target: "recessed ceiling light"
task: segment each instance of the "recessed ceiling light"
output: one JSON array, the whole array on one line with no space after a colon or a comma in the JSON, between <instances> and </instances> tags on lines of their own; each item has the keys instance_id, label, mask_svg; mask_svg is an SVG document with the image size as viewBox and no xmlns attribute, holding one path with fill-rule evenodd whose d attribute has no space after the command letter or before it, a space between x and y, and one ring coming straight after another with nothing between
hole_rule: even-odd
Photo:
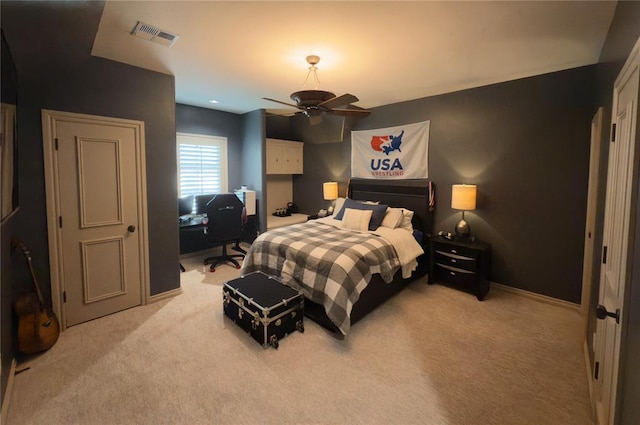
<instances>
[{"instance_id":1,"label":"recessed ceiling light","mask_svg":"<svg viewBox=\"0 0 640 425\"><path fill-rule=\"evenodd\" d=\"M219 103L219 101L215 99L211 99L210 101L209 99L209 103L215 104Z\"/></svg>"}]
</instances>

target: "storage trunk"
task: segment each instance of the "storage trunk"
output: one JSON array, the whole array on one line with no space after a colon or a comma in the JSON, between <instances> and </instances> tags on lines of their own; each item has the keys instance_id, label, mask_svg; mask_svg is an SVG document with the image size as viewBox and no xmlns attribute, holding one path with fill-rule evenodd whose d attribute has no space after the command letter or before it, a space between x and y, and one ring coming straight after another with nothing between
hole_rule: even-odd
<instances>
[{"instance_id":1,"label":"storage trunk","mask_svg":"<svg viewBox=\"0 0 640 425\"><path fill-rule=\"evenodd\" d=\"M277 349L282 338L295 331L304 332L303 317L304 307L304 298L300 292L281 283L279 278L257 271L227 282L223 286L223 308L226 315L248 333L265 348L270 345Z\"/></svg>"}]
</instances>

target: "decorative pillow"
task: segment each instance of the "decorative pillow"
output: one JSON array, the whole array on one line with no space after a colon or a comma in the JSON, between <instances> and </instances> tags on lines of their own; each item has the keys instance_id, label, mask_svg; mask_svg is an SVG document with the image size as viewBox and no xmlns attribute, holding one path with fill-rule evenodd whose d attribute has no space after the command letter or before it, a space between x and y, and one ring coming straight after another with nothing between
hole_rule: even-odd
<instances>
[{"instance_id":1,"label":"decorative pillow","mask_svg":"<svg viewBox=\"0 0 640 425\"><path fill-rule=\"evenodd\" d=\"M380 226L386 227L392 229L399 227L402 222L403 218L403 212L401 208L395 208L389 207L386 212L382 222Z\"/></svg>"},{"instance_id":2,"label":"decorative pillow","mask_svg":"<svg viewBox=\"0 0 640 425\"><path fill-rule=\"evenodd\" d=\"M376 230L380 225L383 219L388 206L384 204L374 205L368 204L364 204L358 201L348 198L346 198L342 209L336 214L334 218L338 220L342 220L344 212L347 208L362 210L371 210L373 211L370 223L369 224L369 230Z\"/></svg>"},{"instance_id":3,"label":"decorative pillow","mask_svg":"<svg viewBox=\"0 0 640 425\"><path fill-rule=\"evenodd\" d=\"M413 232L412 220L414 213L413 211L405 209L402 209L403 214L403 218L401 222L399 227L406 230L410 232Z\"/></svg>"},{"instance_id":4,"label":"decorative pillow","mask_svg":"<svg viewBox=\"0 0 640 425\"><path fill-rule=\"evenodd\" d=\"M343 228L360 231L367 231L369 227L369 223L371 219L373 212L372 210L359 210L348 208L346 208L342 220L343 224Z\"/></svg>"}]
</instances>

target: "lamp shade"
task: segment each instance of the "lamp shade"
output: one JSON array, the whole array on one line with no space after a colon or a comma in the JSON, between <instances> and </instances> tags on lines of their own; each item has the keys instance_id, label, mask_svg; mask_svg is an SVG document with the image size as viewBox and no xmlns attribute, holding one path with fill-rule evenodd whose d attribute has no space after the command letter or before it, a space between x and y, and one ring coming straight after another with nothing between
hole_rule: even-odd
<instances>
[{"instance_id":1,"label":"lamp shade","mask_svg":"<svg viewBox=\"0 0 640 425\"><path fill-rule=\"evenodd\" d=\"M476 207L476 202L477 186L475 185L456 184L452 186L452 193L451 208L465 211L474 210Z\"/></svg>"},{"instance_id":2,"label":"lamp shade","mask_svg":"<svg viewBox=\"0 0 640 425\"><path fill-rule=\"evenodd\" d=\"M323 183L323 196L325 200L334 200L338 198L338 183L336 182L327 182Z\"/></svg>"}]
</instances>

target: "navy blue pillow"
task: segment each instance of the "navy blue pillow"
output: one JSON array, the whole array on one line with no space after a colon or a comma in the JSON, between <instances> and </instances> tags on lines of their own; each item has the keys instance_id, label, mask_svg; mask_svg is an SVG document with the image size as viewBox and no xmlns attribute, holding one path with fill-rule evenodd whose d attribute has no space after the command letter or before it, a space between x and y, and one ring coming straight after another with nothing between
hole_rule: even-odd
<instances>
[{"instance_id":1,"label":"navy blue pillow","mask_svg":"<svg viewBox=\"0 0 640 425\"><path fill-rule=\"evenodd\" d=\"M369 204L364 204L360 202L347 198L344 203L343 207L333 218L341 221L344 215L344 211L348 208L359 210L373 210L372 216L370 220L368 229L373 231L377 229L381 224L386 212L388 206L384 204L375 205Z\"/></svg>"}]
</instances>

